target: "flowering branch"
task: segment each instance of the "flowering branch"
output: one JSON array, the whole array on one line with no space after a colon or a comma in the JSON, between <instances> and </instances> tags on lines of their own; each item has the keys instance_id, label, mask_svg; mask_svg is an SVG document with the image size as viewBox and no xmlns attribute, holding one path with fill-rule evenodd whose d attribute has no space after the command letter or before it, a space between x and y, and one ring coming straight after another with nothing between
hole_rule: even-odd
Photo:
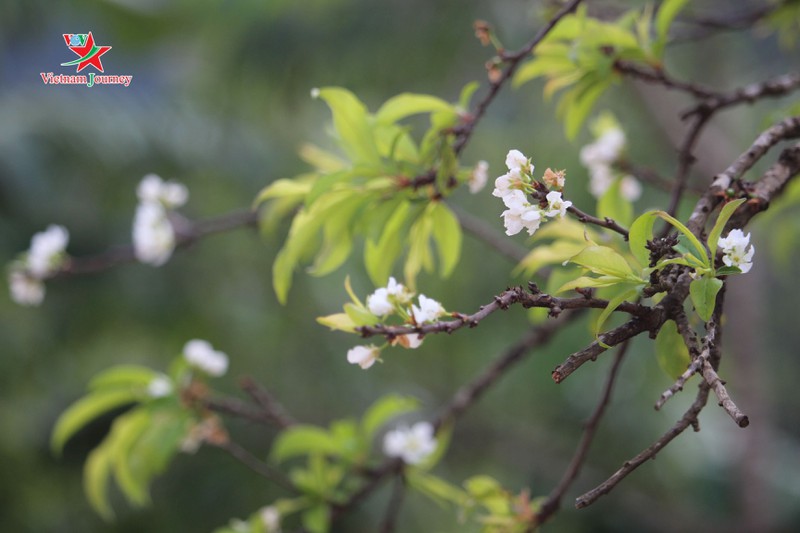
<instances>
[{"instance_id":1,"label":"flowering branch","mask_svg":"<svg viewBox=\"0 0 800 533\"><path fill-rule=\"evenodd\" d=\"M173 213L174 224L176 231L176 248L184 248L207 236L229 231L246 226L256 227L258 220L258 212L250 210L239 210L214 218L203 220L193 221L183 218L176 218ZM69 258L58 272L53 274L52 279L62 279L77 275L95 274L109 269L119 265L137 261L133 246L126 246L117 246L93 256Z\"/></svg>"},{"instance_id":2,"label":"flowering branch","mask_svg":"<svg viewBox=\"0 0 800 533\"><path fill-rule=\"evenodd\" d=\"M514 52L501 52L499 59L506 63L506 67L496 79L490 80L488 93L484 97L476 106L469 120L456 131L457 139L454 146L454 150L457 155L461 153L471 137L475 127L497 95L504 84L508 82L516 71L520 64L549 33L557 25L560 20L577 9L582 0L570 0L539 30L532 40L520 49Z\"/></svg>"},{"instance_id":3,"label":"flowering branch","mask_svg":"<svg viewBox=\"0 0 800 533\"><path fill-rule=\"evenodd\" d=\"M603 309L608 306L608 300L582 297L576 298L560 298L539 292L535 285L531 285L531 292L527 292L520 287L511 288L496 296L492 302L483 306L476 312L470 315L453 313L455 320L448 320L419 325L390 326L380 325L358 327L356 329L364 338L379 335L385 336L389 340L402 335L411 334L450 333L464 327L475 327L484 319L496 311L508 309L511 305L519 303L525 308L539 307L551 309L551 314L558 315L562 310L571 309L590 308ZM630 302L624 302L616 309L636 316L648 316L650 311L649 307Z\"/></svg>"},{"instance_id":4,"label":"flowering branch","mask_svg":"<svg viewBox=\"0 0 800 533\"><path fill-rule=\"evenodd\" d=\"M595 225L609 229L621 235L626 238L628 237L628 230L609 217L606 217L602 219L592 216L582 211L574 206L570 206L566 210L576 217L581 223Z\"/></svg>"}]
</instances>

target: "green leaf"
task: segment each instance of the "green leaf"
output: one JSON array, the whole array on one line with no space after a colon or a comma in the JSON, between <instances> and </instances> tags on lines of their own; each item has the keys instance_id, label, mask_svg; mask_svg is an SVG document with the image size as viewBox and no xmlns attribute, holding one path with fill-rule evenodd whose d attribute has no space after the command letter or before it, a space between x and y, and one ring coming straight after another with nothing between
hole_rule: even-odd
<instances>
[{"instance_id":1,"label":"green leaf","mask_svg":"<svg viewBox=\"0 0 800 533\"><path fill-rule=\"evenodd\" d=\"M690 285L690 296L693 304L698 314L704 322L708 322L712 315L715 307L716 297L723 284L719 279L707 276L693 280Z\"/></svg>"},{"instance_id":2,"label":"green leaf","mask_svg":"<svg viewBox=\"0 0 800 533\"><path fill-rule=\"evenodd\" d=\"M264 188L257 196L253 204L256 207L269 199L296 196L305 196L311 190L312 182L308 181L301 182L301 181L286 179L279 179Z\"/></svg>"},{"instance_id":3,"label":"green leaf","mask_svg":"<svg viewBox=\"0 0 800 533\"><path fill-rule=\"evenodd\" d=\"M458 263L461 249L462 237L461 227L456 217L450 209L443 202L431 202L431 215L433 226L433 230L432 235L437 247L440 264L440 274L442 278L446 278L451 274Z\"/></svg>"},{"instance_id":4,"label":"green leaf","mask_svg":"<svg viewBox=\"0 0 800 533\"><path fill-rule=\"evenodd\" d=\"M556 294L577 288L597 288L614 286L625 281L615 276L602 276L597 278L582 276L562 285L556 290Z\"/></svg>"},{"instance_id":5,"label":"green leaf","mask_svg":"<svg viewBox=\"0 0 800 533\"><path fill-rule=\"evenodd\" d=\"M336 155L313 144L309 143L304 143L300 148L298 152L301 159L314 167L321 172L336 172L344 169L348 167L348 163Z\"/></svg>"},{"instance_id":6,"label":"green leaf","mask_svg":"<svg viewBox=\"0 0 800 533\"><path fill-rule=\"evenodd\" d=\"M353 319L346 313L338 313L316 318L317 322L328 327L332 330L338 330L348 332L354 332L357 325Z\"/></svg>"},{"instance_id":7,"label":"green leaf","mask_svg":"<svg viewBox=\"0 0 800 533\"><path fill-rule=\"evenodd\" d=\"M145 465L139 464L132 460L133 450L137 441L146 430L151 422L150 413L145 409L136 409L117 418L112 427L111 433L107 439L107 445L112 458L114 473L117 483L129 502L135 506L145 506L149 501L147 490L147 477L144 473Z\"/></svg>"},{"instance_id":8,"label":"green leaf","mask_svg":"<svg viewBox=\"0 0 800 533\"><path fill-rule=\"evenodd\" d=\"M372 198L356 191L346 200L339 202L336 209L332 211L330 215L326 217L323 228L323 244L309 273L315 276L321 276L326 275L335 270L349 257L353 246L352 221L362 209Z\"/></svg>"},{"instance_id":9,"label":"green leaf","mask_svg":"<svg viewBox=\"0 0 800 533\"><path fill-rule=\"evenodd\" d=\"M335 438L328 432L319 427L307 425L297 425L289 428L281 433L274 442L271 453L271 458L278 462L300 455L315 454L339 455L341 451Z\"/></svg>"},{"instance_id":10,"label":"green leaf","mask_svg":"<svg viewBox=\"0 0 800 533\"><path fill-rule=\"evenodd\" d=\"M716 268L715 276L724 276L736 274L741 274L742 270L738 267L734 266L723 266L717 269Z\"/></svg>"},{"instance_id":11,"label":"green leaf","mask_svg":"<svg viewBox=\"0 0 800 533\"><path fill-rule=\"evenodd\" d=\"M512 273L515 276L522 274L526 276L532 276L544 267L552 265L559 265L573 257L586 247L585 242L576 242L563 239L552 242L552 244L535 246L532 251L525 256Z\"/></svg>"},{"instance_id":12,"label":"green leaf","mask_svg":"<svg viewBox=\"0 0 800 533\"><path fill-rule=\"evenodd\" d=\"M128 389L123 390L101 390L85 396L74 403L61 415L57 421L51 437L51 448L56 455L62 450L65 443L71 436L96 417L110 410L136 401L141 398L141 393Z\"/></svg>"},{"instance_id":13,"label":"green leaf","mask_svg":"<svg viewBox=\"0 0 800 533\"><path fill-rule=\"evenodd\" d=\"M671 224L682 233L689 242L691 255L695 256L698 261L703 264L706 268L710 268L710 262L707 251L703 245L691 231L682 223L664 211L656 211L653 213Z\"/></svg>"},{"instance_id":14,"label":"green leaf","mask_svg":"<svg viewBox=\"0 0 800 533\"><path fill-rule=\"evenodd\" d=\"M378 124L392 124L402 119L415 114L441 111L454 112L453 106L447 102L437 97L421 94L407 93L403 93L387 100L381 107L375 115L375 119Z\"/></svg>"},{"instance_id":15,"label":"green leaf","mask_svg":"<svg viewBox=\"0 0 800 533\"><path fill-rule=\"evenodd\" d=\"M597 100L609 88L613 81L613 78L603 78L599 79L595 76L584 78L585 83L580 83L570 92L575 94L571 97L565 95L559 105L560 108L562 102L565 102L564 122L565 126L565 132L567 139L574 140L579 132L581 127L592 110Z\"/></svg>"},{"instance_id":16,"label":"green leaf","mask_svg":"<svg viewBox=\"0 0 800 533\"><path fill-rule=\"evenodd\" d=\"M419 408L419 401L413 397L394 394L390 394L381 398L371 405L364 415L361 424L362 431L366 439L371 439L382 425L383 425L389 420L401 414L413 411Z\"/></svg>"},{"instance_id":17,"label":"green leaf","mask_svg":"<svg viewBox=\"0 0 800 533\"><path fill-rule=\"evenodd\" d=\"M612 219L624 226L629 226L633 218L633 204L624 197L621 190L622 178L616 178L608 189L602 196L598 202L597 209L599 218L603 218L607 217Z\"/></svg>"},{"instance_id":18,"label":"green leaf","mask_svg":"<svg viewBox=\"0 0 800 533\"><path fill-rule=\"evenodd\" d=\"M346 314L357 327L374 325L380 322L380 319L371 313L368 308L347 302L343 307Z\"/></svg>"},{"instance_id":19,"label":"green leaf","mask_svg":"<svg viewBox=\"0 0 800 533\"><path fill-rule=\"evenodd\" d=\"M302 513L302 521L303 527L311 533L327 533L329 529L329 509L327 505L323 504L318 504Z\"/></svg>"},{"instance_id":20,"label":"green leaf","mask_svg":"<svg viewBox=\"0 0 800 533\"><path fill-rule=\"evenodd\" d=\"M646 246L647 242L653 239L653 229L656 219L651 212L647 212L637 218L630 226L628 239L630 251L643 269L648 267L650 263L650 253Z\"/></svg>"},{"instance_id":21,"label":"green leaf","mask_svg":"<svg viewBox=\"0 0 800 533\"><path fill-rule=\"evenodd\" d=\"M615 277L622 279L638 280L624 257L611 248L597 245L590 245L571 258L570 262L577 264L586 268L595 273Z\"/></svg>"},{"instance_id":22,"label":"green leaf","mask_svg":"<svg viewBox=\"0 0 800 533\"><path fill-rule=\"evenodd\" d=\"M114 514L107 496L108 483L112 466L111 457L108 449L104 446L100 445L90 452L86 460L83 473L84 489L87 499L92 507L104 520L109 521L113 520Z\"/></svg>"},{"instance_id":23,"label":"green leaf","mask_svg":"<svg viewBox=\"0 0 800 533\"><path fill-rule=\"evenodd\" d=\"M468 83L463 87L459 96L458 105L459 108L464 111L468 111L470 107L470 103L471 99L474 94L478 89L480 85L477 81L473 81Z\"/></svg>"},{"instance_id":24,"label":"green leaf","mask_svg":"<svg viewBox=\"0 0 800 533\"><path fill-rule=\"evenodd\" d=\"M663 46L667 39L670 26L678 14L688 2L688 0L664 0L659 6L658 12L655 21L655 25L657 40L660 44L659 51L663 50Z\"/></svg>"},{"instance_id":25,"label":"green leaf","mask_svg":"<svg viewBox=\"0 0 800 533\"><path fill-rule=\"evenodd\" d=\"M637 287L633 287L623 291L622 293L611 299L605 309L601 313L598 318L595 325L595 331L596 335L599 335L604 324L611 314L613 312L624 302L633 298L638 295L638 285Z\"/></svg>"},{"instance_id":26,"label":"green leaf","mask_svg":"<svg viewBox=\"0 0 800 533\"><path fill-rule=\"evenodd\" d=\"M686 369L690 362L690 357L688 349L678 331L674 321L669 320L662 325L655 341L655 348L657 360L662 370L672 379L677 379Z\"/></svg>"},{"instance_id":27,"label":"green leaf","mask_svg":"<svg viewBox=\"0 0 800 533\"><path fill-rule=\"evenodd\" d=\"M423 268L427 271L432 271L433 259L430 243L430 239L433 229L433 221L427 209L422 215L418 217L411 227L408 234L409 249L404 267L404 276L406 284L411 290L415 290L416 284L416 276Z\"/></svg>"},{"instance_id":28,"label":"green leaf","mask_svg":"<svg viewBox=\"0 0 800 533\"><path fill-rule=\"evenodd\" d=\"M728 221L734 213L737 208L747 200L745 199L739 199L726 203L722 208L712 229L709 234L708 241L708 247L712 254L715 254L718 246L718 242L723 231Z\"/></svg>"},{"instance_id":29,"label":"green leaf","mask_svg":"<svg viewBox=\"0 0 800 533\"><path fill-rule=\"evenodd\" d=\"M157 377L159 373L149 368L137 365L119 365L110 368L94 376L89 383L88 388L91 391L96 391L102 389L117 389L144 388L148 386L153 379Z\"/></svg>"},{"instance_id":30,"label":"green leaf","mask_svg":"<svg viewBox=\"0 0 800 533\"><path fill-rule=\"evenodd\" d=\"M363 103L351 92L337 87L327 87L319 90L319 97L326 101L332 111L334 126L339 136L341 147L355 163L364 163L377 167L381 167L381 161L373 135L372 129L369 124L367 110Z\"/></svg>"},{"instance_id":31,"label":"green leaf","mask_svg":"<svg viewBox=\"0 0 800 533\"><path fill-rule=\"evenodd\" d=\"M408 468L406 478L410 487L428 497L441 506L448 502L460 506L468 505L470 499L468 494L458 487L440 478L415 468Z\"/></svg>"},{"instance_id":32,"label":"green leaf","mask_svg":"<svg viewBox=\"0 0 800 533\"><path fill-rule=\"evenodd\" d=\"M393 265L401 251L404 239L402 230L411 214L410 203L403 202L398 205L385 225L377 243L371 240L367 241L365 247L365 265L370 278L374 285L382 286L390 276Z\"/></svg>"}]
</instances>

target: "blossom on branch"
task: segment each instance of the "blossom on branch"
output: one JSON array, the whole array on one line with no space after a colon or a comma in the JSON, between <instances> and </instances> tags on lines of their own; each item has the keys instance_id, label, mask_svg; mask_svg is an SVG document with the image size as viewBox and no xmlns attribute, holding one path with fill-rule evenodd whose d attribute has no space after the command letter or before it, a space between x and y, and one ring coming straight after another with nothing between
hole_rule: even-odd
<instances>
[{"instance_id":1,"label":"blossom on branch","mask_svg":"<svg viewBox=\"0 0 800 533\"><path fill-rule=\"evenodd\" d=\"M534 167L531 163L529 158L526 157L523 153L516 149L512 149L507 154L505 162L509 171L516 171L522 174L527 174L529 175L533 173Z\"/></svg>"},{"instance_id":2,"label":"blossom on branch","mask_svg":"<svg viewBox=\"0 0 800 533\"><path fill-rule=\"evenodd\" d=\"M185 204L188 199L188 190L185 185L172 181L164 181L158 176L154 174L148 174L142 179L137 188L137 195L141 202L150 203L161 203L167 208L171 209L179 207Z\"/></svg>"},{"instance_id":3,"label":"blossom on branch","mask_svg":"<svg viewBox=\"0 0 800 533\"><path fill-rule=\"evenodd\" d=\"M522 191L516 190L503 197L503 201L507 208L501 215L503 217L507 235L511 236L520 232L523 228L527 229L529 235L533 235L540 225L542 217L542 212L538 205L533 205L528 202L525 195Z\"/></svg>"},{"instance_id":4,"label":"blossom on branch","mask_svg":"<svg viewBox=\"0 0 800 533\"><path fill-rule=\"evenodd\" d=\"M413 294L403 285L396 282L395 278L390 277L388 282L387 287L378 289L372 294L367 297L367 306L371 313L377 316L382 317L394 313L396 309L395 305L406 305L410 300Z\"/></svg>"},{"instance_id":5,"label":"blossom on branch","mask_svg":"<svg viewBox=\"0 0 800 533\"><path fill-rule=\"evenodd\" d=\"M226 354L220 351L215 350L209 342L204 340L194 339L187 342L183 350L183 354L186 361L193 367L213 377L219 377L223 375L227 372L229 362Z\"/></svg>"},{"instance_id":6,"label":"blossom on branch","mask_svg":"<svg viewBox=\"0 0 800 533\"><path fill-rule=\"evenodd\" d=\"M551 217L559 216L562 218L566 215L567 209L572 206L572 202L563 200L560 192L556 191L551 191L546 196L548 203L548 207L545 213L547 217Z\"/></svg>"},{"instance_id":7,"label":"blossom on branch","mask_svg":"<svg viewBox=\"0 0 800 533\"><path fill-rule=\"evenodd\" d=\"M380 353L380 349L372 344L367 346L357 346L348 350L347 357L348 362L352 364L358 364L363 369L368 369L379 359Z\"/></svg>"},{"instance_id":8,"label":"blossom on branch","mask_svg":"<svg viewBox=\"0 0 800 533\"><path fill-rule=\"evenodd\" d=\"M383 446L384 452L387 456L401 458L405 463L413 465L419 464L429 457L436 449L437 441L434 436L434 427L428 422L419 422L410 428L404 426L388 432L384 437Z\"/></svg>"},{"instance_id":9,"label":"blossom on branch","mask_svg":"<svg viewBox=\"0 0 800 533\"><path fill-rule=\"evenodd\" d=\"M27 306L39 306L45 297L45 287L43 282L37 278L24 271L12 270L9 274L8 278L11 297L13 301L20 305Z\"/></svg>"},{"instance_id":10,"label":"blossom on branch","mask_svg":"<svg viewBox=\"0 0 800 533\"><path fill-rule=\"evenodd\" d=\"M63 226L57 225L50 225L46 231L37 233L33 236L27 259L27 270L36 278L41 279L55 272L58 268L69 240L69 233Z\"/></svg>"},{"instance_id":11,"label":"blossom on branch","mask_svg":"<svg viewBox=\"0 0 800 533\"><path fill-rule=\"evenodd\" d=\"M167 262L171 256L175 246L175 232L168 218L167 213L162 205L157 203L145 202L138 205L135 216L133 227L133 241L136 258L141 262L150 264L154 266L160 266Z\"/></svg>"},{"instance_id":12,"label":"blossom on branch","mask_svg":"<svg viewBox=\"0 0 800 533\"><path fill-rule=\"evenodd\" d=\"M487 162L482 160L477 163L470 176L468 183L469 190L472 194L476 194L484 188L488 180L488 172L489 166Z\"/></svg>"},{"instance_id":13,"label":"blossom on branch","mask_svg":"<svg viewBox=\"0 0 800 533\"><path fill-rule=\"evenodd\" d=\"M729 232L727 236L719 239L718 243L723 252L723 262L726 266L737 267L744 273L749 272L752 267L752 261L754 253L754 246L750 244L750 234L745 235L741 229L734 229Z\"/></svg>"},{"instance_id":14,"label":"blossom on branch","mask_svg":"<svg viewBox=\"0 0 800 533\"><path fill-rule=\"evenodd\" d=\"M173 392L173 382L166 376L162 375L158 375L151 380L147 387L147 392L150 397L155 398L159 398L167 396Z\"/></svg>"},{"instance_id":15,"label":"blossom on branch","mask_svg":"<svg viewBox=\"0 0 800 533\"><path fill-rule=\"evenodd\" d=\"M592 195L600 199L619 176L614 170L612 165L621 157L626 145L625 133L618 127L615 120L613 126L607 126L594 143L584 146L580 152L581 163L588 169L590 178L589 189ZM621 196L632 203L641 196L642 188L638 181L631 175L621 176L620 189Z\"/></svg>"},{"instance_id":16,"label":"blossom on branch","mask_svg":"<svg viewBox=\"0 0 800 533\"><path fill-rule=\"evenodd\" d=\"M417 325L420 325L426 322L433 322L446 313L444 307L437 301L420 294L418 299L419 303L419 307L412 305L412 315Z\"/></svg>"}]
</instances>

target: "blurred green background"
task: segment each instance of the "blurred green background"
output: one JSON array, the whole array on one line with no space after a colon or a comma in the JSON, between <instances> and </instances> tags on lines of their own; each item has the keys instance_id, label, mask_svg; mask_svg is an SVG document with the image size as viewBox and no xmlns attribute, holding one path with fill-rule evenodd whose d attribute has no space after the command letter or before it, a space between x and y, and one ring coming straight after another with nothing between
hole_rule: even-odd
<instances>
[{"instance_id":1,"label":"blurred green background","mask_svg":"<svg viewBox=\"0 0 800 533\"><path fill-rule=\"evenodd\" d=\"M313 86L339 85L351 89L373 109L390 96L405 91L429 93L454 101L465 82L486 79L483 64L492 54L473 37L472 20L482 18L499 27L499 37L512 49L524 44L543 20L540 2L456 0L341 0L206 2L175 0L45 2L13 0L0 6L0 263L27 249L32 234L55 222L70 229L69 254L81 257L129 240L137 182L150 171L186 183L192 196L182 213L201 219L248 206L265 183L305 171L296 149L307 140L327 146L328 110L308 95ZM207 532L235 517L244 517L283 494L216 449L203 448L194 456L181 455L152 488L153 506L136 511L115 496L118 521L107 525L92 513L82 493L81 468L87 453L106 433L111 417L95 422L69 443L62 459L53 458L47 444L54 421L96 372L123 361L164 368L189 338L205 338L232 357L231 370L219 389L237 395L236 376L249 375L266 385L301 420L325 425L332 419L358 414L383 393L400 392L420 397L428 417L525 330L527 318L519 308L493 316L476 329L428 339L421 350L388 352L385 363L364 372L344 360L355 338L316 325L314 317L338 311L346 298L342 283L348 272L360 296L373 291L357 259L322 280L298 273L287 307L279 307L271 288L271 265L289 225L264 238L247 229L203 240L158 269L133 263L96 275L48 283L45 304L29 310L0 297L0 532ZM757 250L754 271L731 281L722 376L753 424L742 431L712 404L701 416L702 432L683 436L592 508L575 512L570 500L596 484L668 429L695 395L689 390L658 413L651 406L671 381L658 368L648 339L635 342L584 472L565 499L563 511L546 531L789 531L800 521L800 401L795 391L800 372L796 274L800 255L792 242L767 246L777 226L798 225L796 216L752 227ZM435 471L456 484L477 472L495 476L514 492L529 486L534 496L547 494L563 472L602 387L611 357L604 357L556 387L549 370L592 338L584 321L527 360L489 392L457 425L449 455ZM588 211L594 208L577 155L588 134L569 144L537 82L499 96L462 157L464 166L486 158L495 177L509 148L520 148L539 167L567 168L569 198ZM673 46L666 65L678 76L726 89L798 68L800 52L780 48L772 36L748 30ZM675 116L689 102L655 88L626 82L614 88L599 104L614 111L626 127L632 160L670 175L681 126ZM419 288L451 309L470 313L512 283L513 264L467 236L459 270L445 282L422 276ZM700 185L723 169L792 98L724 112L701 140L694 180ZM131 87L45 86L39 72L68 73L59 63L71 59L60 34L89 32L113 49L102 58L108 74L133 74ZM399 531L461 531L454 513L411 494L401 517ZM475 197L459 190L451 202L487 221L502 239L501 206L488 189ZM374 531L389 495L382 490L334 530L351 532ZM233 437L264 458L274 433L233 420ZM701 2L692 9L706 15L746 12L761 2ZM647 189L637 208L663 207L666 194Z\"/></svg>"}]
</instances>

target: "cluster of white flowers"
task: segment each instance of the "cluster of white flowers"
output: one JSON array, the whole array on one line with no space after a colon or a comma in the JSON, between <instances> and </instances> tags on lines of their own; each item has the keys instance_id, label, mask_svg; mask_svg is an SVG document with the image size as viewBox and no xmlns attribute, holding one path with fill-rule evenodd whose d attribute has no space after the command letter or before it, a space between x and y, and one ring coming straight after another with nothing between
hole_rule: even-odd
<instances>
[{"instance_id":1,"label":"cluster of white flowers","mask_svg":"<svg viewBox=\"0 0 800 533\"><path fill-rule=\"evenodd\" d=\"M725 238L719 239L718 243L723 252L723 261L726 266L737 267L744 273L749 272L752 267L752 261L754 253L754 246L750 244L750 234L744 235L743 231L739 229L732 229Z\"/></svg>"},{"instance_id":2,"label":"cluster of white flowers","mask_svg":"<svg viewBox=\"0 0 800 533\"><path fill-rule=\"evenodd\" d=\"M582 163L589 171L590 178L589 189L592 195L599 199L611 186L617 175L612 167L613 163L619 158L625 147L626 141L624 132L615 126L607 129L592 143L583 147L580 153L580 159ZM627 175L621 178L620 189L622 196L629 201L635 201L641 196L642 188L638 181L633 176Z\"/></svg>"},{"instance_id":3,"label":"cluster of white flowers","mask_svg":"<svg viewBox=\"0 0 800 533\"><path fill-rule=\"evenodd\" d=\"M11 296L14 301L21 305L33 306L41 304L45 295L45 288L43 280L54 274L62 265L66 257L65 250L69 240L69 233L63 226L51 225L43 232L36 233L32 238L29 250L23 254L21 259L12 265L8 278Z\"/></svg>"},{"instance_id":4,"label":"cluster of white flowers","mask_svg":"<svg viewBox=\"0 0 800 533\"><path fill-rule=\"evenodd\" d=\"M472 194L476 194L484 188L488 180L488 174L489 166L487 162L482 160L477 163L470 176L468 183L469 190Z\"/></svg>"},{"instance_id":5,"label":"cluster of white flowers","mask_svg":"<svg viewBox=\"0 0 800 533\"><path fill-rule=\"evenodd\" d=\"M176 182L166 182L153 173L145 176L139 184L137 190L137 195L140 201L136 211L133 227L133 239L135 255L140 262L146 263L156 266L162 265L170 258L175 246L175 233L168 216L169 211L185 204L188 198L188 190L184 185Z\"/></svg>"},{"instance_id":6,"label":"cluster of white flowers","mask_svg":"<svg viewBox=\"0 0 800 533\"><path fill-rule=\"evenodd\" d=\"M425 422L419 422L410 428L406 426L400 427L386 433L383 444L384 452L387 456L401 458L405 463L414 465L422 462L426 459L436 450L437 442L432 424Z\"/></svg>"},{"instance_id":7,"label":"cluster of white flowers","mask_svg":"<svg viewBox=\"0 0 800 533\"><path fill-rule=\"evenodd\" d=\"M193 339L187 342L183 350L183 354L186 361L193 367L211 376L218 377L224 375L227 371L229 362L226 354L220 351L215 350L209 342L204 340Z\"/></svg>"},{"instance_id":8,"label":"cluster of white flowers","mask_svg":"<svg viewBox=\"0 0 800 533\"><path fill-rule=\"evenodd\" d=\"M492 192L493 196L501 198L507 209L502 214L507 236L518 234L522 229L526 229L529 235L533 235L545 219L558 216L563 218L572 202L563 200L561 191L565 183L565 175L563 171L555 172L548 168L545 172L543 179L546 186L557 190L551 190L545 197L548 206L544 207L539 203L532 203L528 201L528 194L540 191L534 184L532 174L535 168L524 154L517 150L509 150L506 159L506 165L509 171L495 180L495 188Z\"/></svg>"},{"instance_id":9,"label":"cluster of white flowers","mask_svg":"<svg viewBox=\"0 0 800 533\"><path fill-rule=\"evenodd\" d=\"M386 287L379 288L367 297L367 310L377 317L384 318L394 314L398 314L408 320L413 320L413 324L420 325L435 321L447 313L441 303L422 294L418 298L418 305L412 303L414 293L402 284L398 283L395 278L390 277ZM358 365L363 369L369 369L376 361L380 361L381 348L373 345L354 347L347 352L347 359L349 363ZM390 343L411 349L419 348L423 341L422 335L411 333L395 337Z\"/></svg>"}]
</instances>

